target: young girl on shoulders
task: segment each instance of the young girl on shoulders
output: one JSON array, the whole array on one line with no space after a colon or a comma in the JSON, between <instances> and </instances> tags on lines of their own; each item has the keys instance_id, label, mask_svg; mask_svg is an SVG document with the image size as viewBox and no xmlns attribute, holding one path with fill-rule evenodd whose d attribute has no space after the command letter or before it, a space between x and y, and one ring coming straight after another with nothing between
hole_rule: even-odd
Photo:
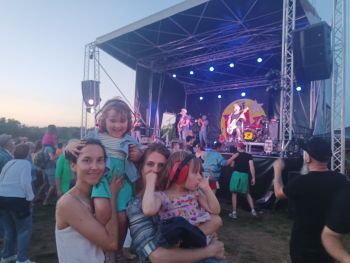
<instances>
[{"instance_id":1,"label":"young girl on shoulders","mask_svg":"<svg viewBox=\"0 0 350 263\"><path fill-rule=\"evenodd\" d=\"M207 180L202 177L203 169L201 161L193 155L183 151L173 153L168 160L164 173L167 178L167 184L165 192L155 192L157 178L157 174L149 175L154 180L148 180L146 186L142 204L144 215L151 216L159 213L160 219L165 220L176 217L182 217L193 225L198 226L203 233L207 236L214 234L218 228L222 226L222 221L219 215L220 211L220 205L214 193L210 188Z\"/></svg>"}]
</instances>

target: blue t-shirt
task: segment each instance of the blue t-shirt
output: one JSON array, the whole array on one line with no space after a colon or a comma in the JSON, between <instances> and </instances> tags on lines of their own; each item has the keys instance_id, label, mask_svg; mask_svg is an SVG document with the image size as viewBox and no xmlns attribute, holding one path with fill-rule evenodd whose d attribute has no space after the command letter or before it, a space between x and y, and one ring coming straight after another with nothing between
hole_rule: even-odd
<instances>
[{"instance_id":1,"label":"blue t-shirt","mask_svg":"<svg viewBox=\"0 0 350 263\"><path fill-rule=\"evenodd\" d=\"M213 150L210 150L206 152L206 153L203 166L204 168L204 175L205 177L209 177L210 176L209 169L208 170L209 166L211 170L214 174L217 180L220 178L221 174L221 169L222 167L227 165L227 160L219 153Z\"/></svg>"}]
</instances>

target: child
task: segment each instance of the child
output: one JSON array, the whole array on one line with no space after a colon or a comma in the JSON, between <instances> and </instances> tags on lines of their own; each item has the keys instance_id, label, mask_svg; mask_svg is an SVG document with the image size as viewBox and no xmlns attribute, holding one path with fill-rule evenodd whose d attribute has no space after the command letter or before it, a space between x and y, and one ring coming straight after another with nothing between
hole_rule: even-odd
<instances>
[{"instance_id":1,"label":"child","mask_svg":"<svg viewBox=\"0 0 350 263\"><path fill-rule=\"evenodd\" d=\"M220 205L215 195L211 190L207 181L202 177L203 168L200 160L193 155L180 151L172 154L169 159L164 172L165 177L168 176L166 192L155 192L155 183L152 183L152 180L148 180L146 186L142 205L143 211L146 216L151 216L159 213L161 219L165 220L176 217L183 217L194 226L198 226L203 233L208 236L212 235L223 224L219 216L220 210ZM154 179L157 180L156 175Z\"/></svg>"},{"instance_id":2,"label":"child","mask_svg":"<svg viewBox=\"0 0 350 263\"><path fill-rule=\"evenodd\" d=\"M137 171L135 165L131 162L135 162L140 159L141 155L140 145L133 137L129 135L132 125L132 112L127 104L118 98L114 98L107 101L97 114L99 128L94 137L100 140L106 149L108 160L107 164L108 172L92 190L92 198L94 199L95 215L97 220L103 224L107 223L111 214L110 199L109 182L117 172L119 177L123 177L123 184L117 196L117 205L116 209L118 214L119 232L119 244L123 244L127 230L127 221L126 210L127 204L134 195L134 187L133 183L138 179Z\"/></svg>"},{"instance_id":3,"label":"child","mask_svg":"<svg viewBox=\"0 0 350 263\"><path fill-rule=\"evenodd\" d=\"M51 124L50 126L49 124L47 130L44 134L42 138L42 143L43 147L51 147L53 152L55 153L56 152L57 144L57 131L56 126Z\"/></svg>"}]
</instances>

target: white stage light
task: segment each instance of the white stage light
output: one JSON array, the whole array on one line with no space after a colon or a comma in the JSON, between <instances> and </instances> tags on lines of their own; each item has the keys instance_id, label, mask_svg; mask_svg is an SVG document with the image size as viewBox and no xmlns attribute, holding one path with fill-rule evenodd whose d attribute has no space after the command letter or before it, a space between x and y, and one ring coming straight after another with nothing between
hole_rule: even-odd
<instances>
[{"instance_id":1,"label":"white stage light","mask_svg":"<svg viewBox=\"0 0 350 263\"><path fill-rule=\"evenodd\" d=\"M214 67L212 65L209 69L211 72L214 71Z\"/></svg>"},{"instance_id":2,"label":"white stage light","mask_svg":"<svg viewBox=\"0 0 350 263\"><path fill-rule=\"evenodd\" d=\"M89 105L93 105L94 104L94 100L93 99L89 99L88 101Z\"/></svg>"},{"instance_id":3,"label":"white stage light","mask_svg":"<svg viewBox=\"0 0 350 263\"><path fill-rule=\"evenodd\" d=\"M241 94L242 97L245 97L246 95L245 91L244 93L243 91Z\"/></svg>"},{"instance_id":4,"label":"white stage light","mask_svg":"<svg viewBox=\"0 0 350 263\"><path fill-rule=\"evenodd\" d=\"M258 59L257 57L257 62L260 63L262 62L262 58L260 56Z\"/></svg>"},{"instance_id":5,"label":"white stage light","mask_svg":"<svg viewBox=\"0 0 350 263\"><path fill-rule=\"evenodd\" d=\"M175 78L176 78L176 74L173 74L172 77Z\"/></svg>"},{"instance_id":6,"label":"white stage light","mask_svg":"<svg viewBox=\"0 0 350 263\"><path fill-rule=\"evenodd\" d=\"M199 99L202 100L203 100L203 96L200 96Z\"/></svg>"},{"instance_id":7,"label":"white stage light","mask_svg":"<svg viewBox=\"0 0 350 263\"><path fill-rule=\"evenodd\" d=\"M296 87L297 92L298 91L301 91L302 87L301 89L301 86L300 86Z\"/></svg>"},{"instance_id":8,"label":"white stage light","mask_svg":"<svg viewBox=\"0 0 350 263\"><path fill-rule=\"evenodd\" d=\"M234 63L230 63L229 65L231 69L232 68L235 66Z\"/></svg>"},{"instance_id":9,"label":"white stage light","mask_svg":"<svg viewBox=\"0 0 350 263\"><path fill-rule=\"evenodd\" d=\"M194 73L195 72L191 70L190 73L190 75L193 75Z\"/></svg>"},{"instance_id":10,"label":"white stage light","mask_svg":"<svg viewBox=\"0 0 350 263\"><path fill-rule=\"evenodd\" d=\"M222 98L221 94L219 94L218 97L220 100Z\"/></svg>"}]
</instances>

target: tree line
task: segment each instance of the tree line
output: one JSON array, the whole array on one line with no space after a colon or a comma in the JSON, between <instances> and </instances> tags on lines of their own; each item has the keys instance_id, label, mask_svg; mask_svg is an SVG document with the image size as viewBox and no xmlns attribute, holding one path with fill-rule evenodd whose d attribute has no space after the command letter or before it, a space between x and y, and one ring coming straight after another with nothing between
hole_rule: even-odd
<instances>
[{"instance_id":1,"label":"tree line","mask_svg":"<svg viewBox=\"0 0 350 263\"><path fill-rule=\"evenodd\" d=\"M11 135L15 138L22 137L27 137L31 141L40 140L45 132L47 128L45 127L26 126L17 120L11 118L7 119L1 116L0 121L0 134L6 133ZM80 138L80 127L57 127L58 141L61 142L66 142L70 139L75 138Z\"/></svg>"}]
</instances>

